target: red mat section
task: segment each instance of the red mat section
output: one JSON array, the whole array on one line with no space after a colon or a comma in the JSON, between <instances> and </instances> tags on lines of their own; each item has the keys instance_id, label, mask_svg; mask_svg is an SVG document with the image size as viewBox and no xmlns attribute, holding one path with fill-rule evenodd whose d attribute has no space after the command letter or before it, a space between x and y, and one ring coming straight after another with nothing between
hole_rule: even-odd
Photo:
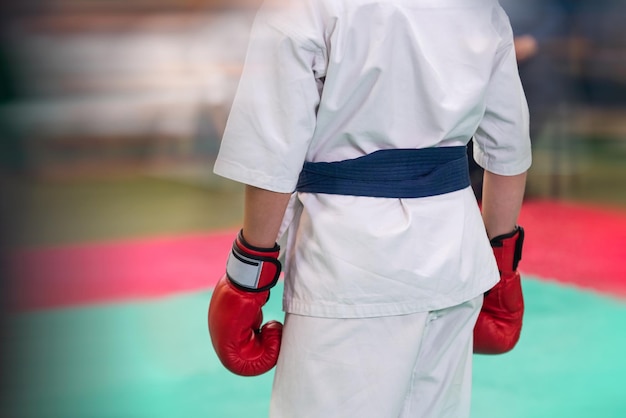
<instances>
[{"instance_id":1,"label":"red mat section","mask_svg":"<svg viewBox=\"0 0 626 418\"><path fill-rule=\"evenodd\" d=\"M526 238L523 257L520 267L521 272L619 296L626 297L626 211L554 201L533 201L525 203L520 216L520 224L526 228Z\"/></svg>"},{"instance_id":2,"label":"red mat section","mask_svg":"<svg viewBox=\"0 0 626 418\"><path fill-rule=\"evenodd\" d=\"M237 231L222 231L209 234L153 238L16 251L9 256L9 295L8 305L11 310L29 310L127 299L157 297L177 292L193 291L212 287L224 272L229 249Z\"/></svg>"},{"instance_id":3,"label":"red mat section","mask_svg":"<svg viewBox=\"0 0 626 418\"><path fill-rule=\"evenodd\" d=\"M203 234L131 240L58 247L21 250L9 254L10 285L8 295L9 307L13 310L28 310L129 299L157 297L169 294L211 288L223 273L227 255L237 230ZM522 273L567 283L598 291L626 297L626 212L552 201L531 201L524 205L520 219L527 232L525 250L521 267Z\"/></svg>"}]
</instances>

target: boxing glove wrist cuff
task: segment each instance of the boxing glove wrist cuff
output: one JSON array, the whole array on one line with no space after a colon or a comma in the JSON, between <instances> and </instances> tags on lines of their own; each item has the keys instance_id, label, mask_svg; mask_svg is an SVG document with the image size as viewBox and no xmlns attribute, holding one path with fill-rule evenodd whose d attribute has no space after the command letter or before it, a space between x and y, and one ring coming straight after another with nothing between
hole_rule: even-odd
<instances>
[{"instance_id":1,"label":"boxing glove wrist cuff","mask_svg":"<svg viewBox=\"0 0 626 418\"><path fill-rule=\"evenodd\" d=\"M506 268L515 271L522 257L522 253L524 238L524 229L520 226L516 226L512 232L494 237L490 242L500 266L500 264L506 264Z\"/></svg>"},{"instance_id":2,"label":"boxing glove wrist cuff","mask_svg":"<svg viewBox=\"0 0 626 418\"><path fill-rule=\"evenodd\" d=\"M252 246L245 241L241 231L234 243L227 262L226 272L229 279L235 286L242 290L252 292L260 292L268 290L275 286L281 272L281 264L278 260L280 249L277 243L273 248L261 248Z\"/></svg>"}]
</instances>

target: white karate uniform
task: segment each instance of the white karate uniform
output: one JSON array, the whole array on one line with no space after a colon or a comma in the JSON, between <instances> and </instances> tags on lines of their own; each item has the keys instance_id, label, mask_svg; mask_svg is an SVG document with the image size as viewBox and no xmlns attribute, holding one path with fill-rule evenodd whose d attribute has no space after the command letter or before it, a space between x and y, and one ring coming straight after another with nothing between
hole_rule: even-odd
<instances>
[{"instance_id":1,"label":"white karate uniform","mask_svg":"<svg viewBox=\"0 0 626 418\"><path fill-rule=\"evenodd\" d=\"M247 184L278 192L293 192L304 161L329 162L355 158L383 149L465 146L473 136L476 163L495 174L514 175L526 171L531 163L527 105L517 71L510 21L496 0L269 0L261 8L253 26L247 58L214 169L217 174ZM281 232L285 262L284 310L290 315L320 318L374 318L432 312L460 305L481 295L498 281L499 275L471 187L459 191L425 198L395 199L294 192ZM287 338L281 354L291 349Z\"/></svg>"},{"instance_id":2,"label":"white karate uniform","mask_svg":"<svg viewBox=\"0 0 626 418\"><path fill-rule=\"evenodd\" d=\"M484 298L480 296L457 306L440 310L403 315L353 319L322 318L287 314L282 341L284 346L279 356L270 408L270 417L276 418L468 418L470 410L472 369L472 332Z\"/></svg>"}]
</instances>

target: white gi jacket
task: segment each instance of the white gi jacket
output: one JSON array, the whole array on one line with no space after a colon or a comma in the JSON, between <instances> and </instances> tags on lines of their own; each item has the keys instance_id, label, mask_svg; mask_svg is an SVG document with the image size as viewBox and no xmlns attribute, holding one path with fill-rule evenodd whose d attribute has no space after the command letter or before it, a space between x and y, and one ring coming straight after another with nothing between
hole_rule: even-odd
<instances>
[{"instance_id":1,"label":"white gi jacket","mask_svg":"<svg viewBox=\"0 0 626 418\"><path fill-rule=\"evenodd\" d=\"M476 161L485 169L504 176L525 172L531 163L527 105L518 74L509 19L495 0L271 0L262 6L253 25L247 58L214 169L215 173L233 180L277 192L293 192L304 161L325 162L351 159L382 149L463 146L474 136ZM491 288L500 278L473 192L470 187L456 192L424 198L399 199L295 193L283 223L285 264L284 310L294 314L341 318L395 315L446 308L468 300Z\"/></svg>"}]
</instances>

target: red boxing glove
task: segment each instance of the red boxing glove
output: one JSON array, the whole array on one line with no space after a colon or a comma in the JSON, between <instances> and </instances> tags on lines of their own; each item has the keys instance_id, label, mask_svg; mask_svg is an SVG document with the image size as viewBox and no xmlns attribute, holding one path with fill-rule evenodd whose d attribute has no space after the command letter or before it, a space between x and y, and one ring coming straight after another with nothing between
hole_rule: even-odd
<instances>
[{"instance_id":1,"label":"red boxing glove","mask_svg":"<svg viewBox=\"0 0 626 418\"><path fill-rule=\"evenodd\" d=\"M234 243L227 264L226 275L221 278L215 288L209 305L208 318L209 331L214 349L223 365L234 374L245 376L254 376L262 374L273 368L277 361L282 335L282 324L276 321L270 321L261 327L263 319L262 308L269 298L269 289L275 285L281 272L281 265L278 259L280 248L277 244L271 249L253 247L246 242L240 232Z\"/></svg>"},{"instance_id":2,"label":"red boxing glove","mask_svg":"<svg viewBox=\"0 0 626 418\"><path fill-rule=\"evenodd\" d=\"M500 354L510 351L516 345L521 333L524 305L520 275L517 269L518 264L521 259L524 236L524 229L517 226L514 231L508 234L498 236L492 239L491 243L500 273L500 280L492 289L485 293L483 305L474 329L474 341L473 352L479 354Z\"/></svg>"}]
</instances>

